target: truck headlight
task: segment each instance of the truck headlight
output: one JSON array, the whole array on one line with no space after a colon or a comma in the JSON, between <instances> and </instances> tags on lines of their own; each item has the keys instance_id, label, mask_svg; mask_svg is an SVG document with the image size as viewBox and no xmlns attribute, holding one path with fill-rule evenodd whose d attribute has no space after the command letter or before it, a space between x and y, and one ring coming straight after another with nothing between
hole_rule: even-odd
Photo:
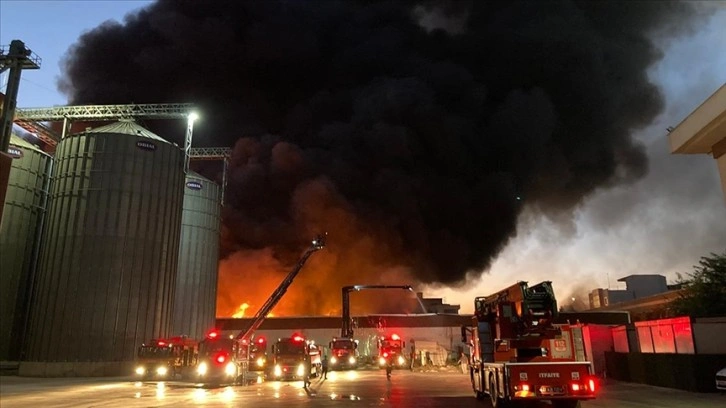
<instances>
[{"instance_id":1,"label":"truck headlight","mask_svg":"<svg viewBox=\"0 0 726 408\"><path fill-rule=\"evenodd\" d=\"M197 373L202 376L206 374L208 370L208 366L206 362L203 362L199 364L197 368Z\"/></svg>"},{"instance_id":2,"label":"truck headlight","mask_svg":"<svg viewBox=\"0 0 726 408\"><path fill-rule=\"evenodd\" d=\"M165 367L161 366L163 367L158 367L156 370L156 374L160 376L164 376L166 375L168 371L167 367Z\"/></svg>"},{"instance_id":3,"label":"truck headlight","mask_svg":"<svg viewBox=\"0 0 726 408\"><path fill-rule=\"evenodd\" d=\"M349 364L355 364L356 362L356 358L351 356L348 360Z\"/></svg>"},{"instance_id":4,"label":"truck headlight","mask_svg":"<svg viewBox=\"0 0 726 408\"><path fill-rule=\"evenodd\" d=\"M332 358L331 356L330 363L332 364L336 364L337 362L337 358L333 356Z\"/></svg>"},{"instance_id":5,"label":"truck headlight","mask_svg":"<svg viewBox=\"0 0 726 408\"><path fill-rule=\"evenodd\" d=\"M282 370L280 366L281 365L275 365L274 370L274 376L279 377L282 375Z\"/></svg>"},{"instance_id":6,"label":"truck headlight","mask_svg":"<svg viewBox=\"0 0 726 408\"><path fill-rule=\"evenodd\" d=\"M265 364L265 360L261 357L256 360L257 367L263 367Z\"/></svg>"},{"instance_id":7,"label":"truck headlight","mask_svg":"<svg viewBox=\"0 0 726 408\"><path fill-rule=\"evenodd\" d=\"M381 357L379 359L379 365L383 366L386 365L386 361L385 358Z\"/></svg>"},{"instance_id":8,"label":"truck headlight","mask_svg":"<svg viewBox=\"0 0 726 408\"><path fill-rule=\"evenodd\" d=\"M135 369L135 373L138 375L144 375L146 373L146 369L142 366L140 366Z\"/></svg>"},{"instance_id":9,"label":"truck headlight","mask_svg":"<svg viewBox=\"0 0 726 408\"><path fill-rule=\"evenodd\" d=\"M297 375L301 377L305 375L305 366L304 364L300 364L297 369Z\"/></svg>"},{"instance_id":10,"label":"truck headlight","mask_svg":"<svg viewBox=\"0 0 726 408\"><path fill-rule=\"evenodd\" d=\"M405 359L401 356L400 357L399 355L398 360L399 365L403 365L405 363Z\"/></svg>"},{"instance_id":11,"label":"truck headlight","mask_svg":"<svg viewBox=\"0 0 726 408\"><path fill-rule=\"evenodd\" d=\"M231 362L225 366L225 374L229 376L234 376L236 373L236 367L235 363Z\"/></svg>"}]
</instances>

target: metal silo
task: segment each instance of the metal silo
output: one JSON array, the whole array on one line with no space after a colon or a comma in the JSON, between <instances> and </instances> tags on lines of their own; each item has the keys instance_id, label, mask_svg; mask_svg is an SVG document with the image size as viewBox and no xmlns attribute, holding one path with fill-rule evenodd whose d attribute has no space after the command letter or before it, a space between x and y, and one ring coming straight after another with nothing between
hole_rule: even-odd
<instances>
[{"instance_id":1,"label":"metal silo","mask_svg":"<svg viewBox=\"0 0 726 408\"><path fill-rule=\"evenodd\" d=\"M192 338L201 339L216 323L216 304L220 227L220 186L196 173L191 172L186 177L185 184L178 272L176 286L173 317L173 334L186 334Z\"/></svg>"},{"instance_id":2,"label":"metal silo","mask_svg":"<svg viewBox=\"0 0 726 408\"><path fill-rule=\"evenodd\" d=\"M169 334L179 246L184 178L184 155L182 150L131 121L120 122L72 135L60 141L57 147L51 194L38 274L34 288L28 334L27 357L20 367L20 375L111 375L128 374L138 346L149 339Z\"/></svg>"},{"instance_id":3,"label":"metal silo","mask_svg":"<svg viewBox=\"0 0 726 408\"><path fill-rule=\"evenodd\" d=\"M51 156L17 136L11 135L8 153L13 157L0 230L0 254L2 254L0 273L0 361L19 361L21 345L28 307L29 286L36 263L43 218L45 214L52 162Z\"/></svg>"}]
</instances>

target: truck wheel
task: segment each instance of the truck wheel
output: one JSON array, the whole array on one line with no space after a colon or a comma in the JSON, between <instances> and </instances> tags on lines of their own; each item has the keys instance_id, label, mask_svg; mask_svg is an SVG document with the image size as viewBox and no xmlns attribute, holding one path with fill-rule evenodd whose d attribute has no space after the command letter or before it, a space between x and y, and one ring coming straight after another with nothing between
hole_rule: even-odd
<instances>
[{"instance_id":1,"label":"truck wheel","mask_svg":"<svg viewBox=\"0 0 726 408\"><path fill-rule=\"evenodd\" d=\"M500 398L498 394L498 390L496 386L495 376L490 374L489 379L489 392L492 408L506 408L506 400Z\"/></svg>"},{"instance_id":2,"label":"truck wheel","mask_svg":"<svg viewBox=\"0 0 726 408\"><path fill-rule=\"evenodd\" d=\"M580 408L581 406L580 401L578 400L552 400L552 404L553 408Z\"/></svg>"}]
</instances>

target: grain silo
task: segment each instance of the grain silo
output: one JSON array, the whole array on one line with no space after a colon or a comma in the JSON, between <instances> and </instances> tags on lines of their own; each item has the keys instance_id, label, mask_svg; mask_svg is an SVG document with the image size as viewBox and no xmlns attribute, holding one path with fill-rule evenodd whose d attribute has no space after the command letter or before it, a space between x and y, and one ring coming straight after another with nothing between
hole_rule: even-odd
<instances>
[{"instance_id":1,"label":"grain silo","mask_svg":"<svg viewBox=\"0 0 726 408\"><path fill-rule=\"evenodd\" d=\"M17 136L11 135L8 154L13 158L9 178L0 231L0 252L2 256L0 274L0 361L19 361L29 295L28 291L40 243L39 238L46 209L52 162L51 156Z\"/></svg>"},{"instance_id":2,"label":"grain silo","mask_svg":"<svg viewBox=\"0 0 726 408\"><path fill-rule=\"evenodd\" d=\"M184 155L181 149L131 121L120 122L72 135L60 141L57 147L49 208L29 321L27 357L20 365L20 375L128 375L138 345L152 338L168 335L171 327L172 306L178 258L184 179Z\"/></svg>"},{"instance_id":3,"label":"grain silo","mask_svg":"<svg viewBox=\"0 0 726 408\"><path fill-rule=\"evenodd\" d=\"M176 286L173 317L173 333L177 335L187 335L192 338L201 339L216 324L216 301L220 230L220 189L218 185L196 173L191 172L186 176L182 221L178 272Z\"/></svg>"}]
</instances>

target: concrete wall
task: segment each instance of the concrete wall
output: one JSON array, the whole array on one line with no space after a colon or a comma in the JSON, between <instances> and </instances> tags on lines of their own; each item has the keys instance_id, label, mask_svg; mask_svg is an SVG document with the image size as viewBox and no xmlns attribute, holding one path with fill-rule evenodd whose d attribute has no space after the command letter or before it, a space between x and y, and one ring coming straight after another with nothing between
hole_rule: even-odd
<instances>
[{"instance_id":1,"label":"concrete wall","mask_svg":"<svg viewBox=\"0 0 726 408\"><path fill-rule=\"evenodd\" d=\"M695 342L695 351L699 354L726 354L726 317L719 317L717 318L697 318L692 324L693 334Z\"/></svg>"},{"instance_id":2,"label":"concrete wall","mask_svg":"<svg viewBox=\"0 0 726 408\"><path fill-rule=\"evenodd\" d=\"M625 280L627 286L627 290L633 292L634 298L641 298L665 292L668 290L665 276L659 275L633 275L623 279Z\"/></svg>"},{"instance_id":3,"label":"concrete wall","mask_svg":"<svg viewBox=\"0 0 726 408\"><path fill-rule=\"evenodd\" d=\"M20 362L18 375L29 377L98 377L119 376L123 377L130 376L133 372L134 361L126 362Z\"/></svg>"},{"instance_id":4,"label":"concrete wall","mask_svg":"<svg viewBox=\"0 0 726 408\"><path fill-rule=\"evenodd\" d=\"M605 306L610 306L622 302L632 300L635 298L633 292L629 290L607 290L606 293Z\"/></svg>"},{"instance_id":5,"label":"concrete wall","mask_svg":"<svg viewBox=\"0 0 726 408\"><path fill-rule=\"evenodd\" d=\"M726 354L713 355L681 354L658 354L605 352L607 371L607 376L617 380L685 390L693 392L715 392L715 373L726 366Z\"/></svg>"}]
</instances>

